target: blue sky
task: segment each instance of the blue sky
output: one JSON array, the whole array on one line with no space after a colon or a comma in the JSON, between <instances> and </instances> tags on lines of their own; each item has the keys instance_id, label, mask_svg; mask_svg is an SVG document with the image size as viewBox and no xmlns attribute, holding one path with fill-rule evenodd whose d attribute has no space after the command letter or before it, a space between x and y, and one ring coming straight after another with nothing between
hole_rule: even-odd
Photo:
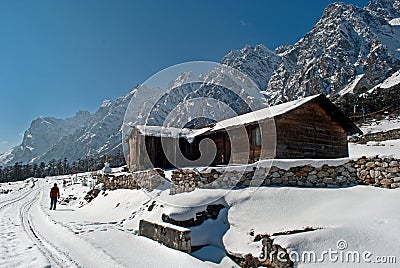
<instances>
[{"instance_id":1,"label":"blue sky","mask_svg":"<svg viewBox=\"0 0 400 268\"><path fill-rule=\"evenodd\" d=\"M40 116L51 116L62 118L73 116L79 110L95 111L105 99L113 100L127 93L133 86L144 81L153 74L169 66L183 62L201 60L218 61L232 49L239 49L246 45L264 44L271 49L286 43L293 44L312 28L313 24L317 22L326 6L335 1L321 0L217 1L213 0L197 1L183 1L77 0L60 1L48 0L1 0L0 8L0 153L21 142L23 132L28 128L31 121ZM344 2L363 7L367 0L348 0Z\"/></svg>"}]
</instances>

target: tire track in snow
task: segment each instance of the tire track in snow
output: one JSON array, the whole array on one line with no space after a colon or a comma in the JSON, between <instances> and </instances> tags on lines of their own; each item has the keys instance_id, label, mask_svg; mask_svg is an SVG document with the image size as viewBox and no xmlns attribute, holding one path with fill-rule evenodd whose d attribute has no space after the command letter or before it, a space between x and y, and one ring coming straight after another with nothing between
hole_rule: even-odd
<instances>
[{"instance_id":1,"label":"tire track in snow","mask_svg":"<svg viewBox=\"0 0 400 268\"><path fill-rule=\"evenodd\" d=\"M44 187L41 185L40 189L33 203L25 208L26 212L24 213L27 224L27 228L31 229L39 239L41 244L47 249L52 256L56 255L56 261L66 261L77 267L124 267L102 249L96 247L87 241L81 238L57 222L53 221L44 211L40 204L40 201L43 195ZM37 204L34 207L33 204Z\"/></svg>"},{"instance_id":2,"label":"tire track in snow","mask_svg":"<svg viewBox=\"0 0 400 268\"><path fill-rule=\"evenodd\" d=\"M31 221L28 213L32 206L39 198L41 191L35 190L36 193L33 199L29 202L27 202L21 206L20 211L20 218L23 225L25 231L30 237L33 242L37 245L39 249L49 262L51 267L79 267L79 265L74 261L65 253L55 247L36 231L35 230L31 223Z\"/></svg>"},{"instance_id":3,"label":"tire track in snow","mask_svg":"<svg viewBox=\"0 0 400 268\"><path fill-rule=\"evenodd\" d=\"M29 191L27 191L16 197L12 198L11 199L0 202L0 211L4 208L8 206L25 198L32 193Z\"/></svg>"},{"instance_id":4,"label":"tire track in snow","mask_svg":"<svg viewBox=\"0 0 400 268\"><path fill-rule=\"evenodd\" d=\"M0 207L0 267L121 267L121 265L104 252L102 249L94 247L90 244L64 228L48 219L43 210L41 211L39 202L42 197L43 191L43 186L36 185L30 189L17 196L1 202Z\"/></svg>"},{"instance_id":5,"label":"tire track in snow","mask_svg":"<svg viewBox=\"0 0 400 268\"><path fill-rule=\"evenodd\" d=\"M0 206L0 227L1 231L0 236L0 267L10 267L15 266L19 267L34 266L44 266L48 264L45 257L41 252L34 242L29 239L29 235L25 232L19 215L20 207L31 202L34 193L32 190L23 193L16 197L2 202Z\"/></svg>"}]
</instances>

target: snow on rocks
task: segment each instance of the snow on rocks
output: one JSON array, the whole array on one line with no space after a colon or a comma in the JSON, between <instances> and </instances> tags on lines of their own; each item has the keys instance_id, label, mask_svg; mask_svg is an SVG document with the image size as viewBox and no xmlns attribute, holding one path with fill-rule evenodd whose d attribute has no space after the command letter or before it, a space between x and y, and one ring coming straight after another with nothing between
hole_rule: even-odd
<instances>
[{"instance_id":1,"label":"snow on rocks","mask_svg":"<svg viewBox=\"0 0 400 268\"><path fill-rule=\"evenodd\" d=\"M399 84L400 82L400 70L393 74L388 78L381 83L378 87L383 88L385 89L390 88L394 86ZM399 21L400 23L400 19L396 19Z\"/></svg>"},{"instance_id":2,"label":"snow on rocks","mask_svg":"<svg viewBox=\"0 0 400 268\"><path fill-rule=\"evenodd\" d=\"M400 18L395 18L391 20L390 19L389 24L392 26L400 26Z\"/></svg>"}]
</instances>

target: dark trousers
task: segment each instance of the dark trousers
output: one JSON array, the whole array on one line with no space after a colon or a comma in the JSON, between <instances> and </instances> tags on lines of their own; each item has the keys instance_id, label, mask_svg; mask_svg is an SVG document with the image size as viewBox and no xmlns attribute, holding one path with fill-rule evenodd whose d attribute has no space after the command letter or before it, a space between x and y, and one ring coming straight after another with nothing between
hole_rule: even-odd
<instances>
[{"instance_id":1,"label":"dark trousers","mask_svg":"<svg viewBox=\"0 0 400 268\"><path fill-rule=\"evenodd\" d=\"M58 198L51 198L51 201L50 210L54 209L52 210L55 210L56 209L57 199Z\"/></svg>"}]
</instances>

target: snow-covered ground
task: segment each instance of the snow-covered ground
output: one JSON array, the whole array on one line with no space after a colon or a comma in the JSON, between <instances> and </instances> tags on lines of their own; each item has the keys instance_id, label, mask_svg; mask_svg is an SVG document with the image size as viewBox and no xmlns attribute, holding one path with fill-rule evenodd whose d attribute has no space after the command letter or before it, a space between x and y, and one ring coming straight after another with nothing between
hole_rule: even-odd
<instances>
[{"instance_id":1,"label":"snow-covered ground","mask_svg":"<svg viewBox=\"0 0 400 268\"><path fill-rule=\"evenodd\" d=\"M366 144L359 144L349 143L349 153L351 158L359 158L363 156L370 156L391 157L400 158L400 140L398 139L396 140L390 140L378 142L371 141ZM387 114L382 120L370 120L363 123L360 127L364 134L368 134L380 132L384 132L396 129L400 129L400 117Z\"/></svg>"},{"instance_id":2,"label":"snow-covered ground","mask_svg":"<svg viewBox=\"0 0 400 268\"><path fill-rule=\"evenodd\" d=\"M146 193L140 190L121 190L106 192L102 194L92 202L82 207L84 195L90 188L79 183L67 185L64 189L60 176L39 180L35 184L24 182L15 183L19 189L8 194L1 194L0 213L0 226L1 230L0 243L0 267L45 267L49 265L56 267L206 267L208 263L184 253L163 246L156 242L137 235L139 219L143 217L156 219L161 216L162 209L157 205L152 214L147 209L152 200ZM78 198L65 205L58 204L57 211L49 211L49 191L54 182L58 182L61 194L61 200L68 199L72 196ZM235 264L229 259L225 257L221 261L221 265L229 267ZM2 188L9 184L0 184Z\"/></svg>"},{"instance_id":3,"label":"snow-covered ground","mask_svg":"<svg viewBox=\"0 0 400 268\"><path fill-rule=\"evenodd\" d=\"M349 143L349 153L352 158L359 158L363 156L372 156L387 157L391 157L400 158L400 140L386 140L388 141L376 142L371 141L366 144L359 144Z\"/></svg>"},{"instance_id":4,"label":"snow-covered ground","mask_svg":"<svg viewBox=\"0 0 400 268\"><path fill-rule=\"evenodd\" d=\"M363 132L365 134L380 132L383 132L395 129L400 129L400 117L395 117L387 115L381 120L375 120L364 122L366 123L361 124L360 128Z\"/></svg>"},{"instance_id":5,"label":"snow-covered ground","mask_svg":"<svg viewBox=\"0 0 400 268\"><path fill-rule=\"evenodd\" d=\"M9 200L3 197L0 207L1 219L1 267L43 267L47 265L66 267L203 267L211 266L228 267L237 266L226 256L225 251L235 254L252 253L255 257L261 254L261 242L253 242L256 234L269 234L312 227L319 229L316 231L274 236L275 242L294 252L302 253L312 251L320 257L323 250L338 250L337 245L338 241L345 241L348 246L344 251L371 252L370 260L378 256L400 256L399 243L400 208L397 204L400 197L400 191L363 186L329 189L313 189L289 187L264 187L257 189L242 189L221 193L229 190L210 190L202 189L180 195L169 196L166 191L159 191L162 200L169 200L173 203L179 202L193 207L171 207L156 200L153 210L148 209L153 200L142 190L125 190L107 191L82 207L82 195L90 189L77 183L61 189L61 197L67 197L72 194L79 198L66 205L59 205L57 211L49 211L49 188L56 178L38 181L33 188L23 187L19 196L10 196ZM214 195L225 196L221 199L213 202L223 204L228 208L222 209L217 220L208 220L200 226L191 228L192 232L193 245L209 245L189 255L166 247L149 239L138 236L139 219L159 220L162 214L166 213L178 219L189 219L205 207L196 207L199 203L203 204L207 199L214 200ZM327 257L324 262L324 267L329 266L342 267L348 265L341 262L330 262ZM298 267L313 265L307 262L298 262ZM367 264L361 259L359 267L363 267ZM396 267L387 263L384 267Z\"/></svg>"},{"instance_id":6,"label":"snow-covered ground","mask_svg":"<svg viewBox=\"0 0 400 268\"><path fill-rule=\"evenodd\" d=\"M251 253L255 256L261 255L262 243L253 241L256 235L299 230L309 227L317 230L293 234L272 236L276 243L288 249L294 259L298 255L296 267L307 267L323 263L323 267L398 267L392 263L381 264L373 263L379 256L388 261L391 255L400 263L400 209L398 205L400 190L383 189L367 186L336 188L265 187L228 190L220 189L197 189L192 192L170 196L168 190L158 189L151 196L141 190L127 190L103 191L92 202L87 203L83 198L91 187L90 172L75 176L62 176L43 179L31 179L21 182L0 184L0 267L132 267L234 267L238 266L225 254L243 254ZM192 233L192 246L206 246L190 254L180 252L138 235L139 219L160 221L162 213L179 220L191 219L197 212L205 210L208 202L224 205L216 221L209 219L199 226L190 228ZM400 157L400 139L362 145L350 143L350 157L383 155ZM49 211L49 190L55 181L60 186L61 198L56 211ZM373 132L396 128L396 122L388 120L364 128ZM349 255L359 254L360 263L346 262ZM337 253L338 261L331 261L324 251ZM276 161L277 166L286 167L293 165L292 161ZM311 253L316 255L312 262L306 260ZM313 163L319 165L328 161L320 160ZM339 159L332 162L342 163L346 159ZM83 186L82 181L86 181L88 186ZM167 204L177 204L182 206L172 206ZM123 169L114 169L115 173ZM63 179L68 183L63 186Z\"/></svg>"}]
</instances>

